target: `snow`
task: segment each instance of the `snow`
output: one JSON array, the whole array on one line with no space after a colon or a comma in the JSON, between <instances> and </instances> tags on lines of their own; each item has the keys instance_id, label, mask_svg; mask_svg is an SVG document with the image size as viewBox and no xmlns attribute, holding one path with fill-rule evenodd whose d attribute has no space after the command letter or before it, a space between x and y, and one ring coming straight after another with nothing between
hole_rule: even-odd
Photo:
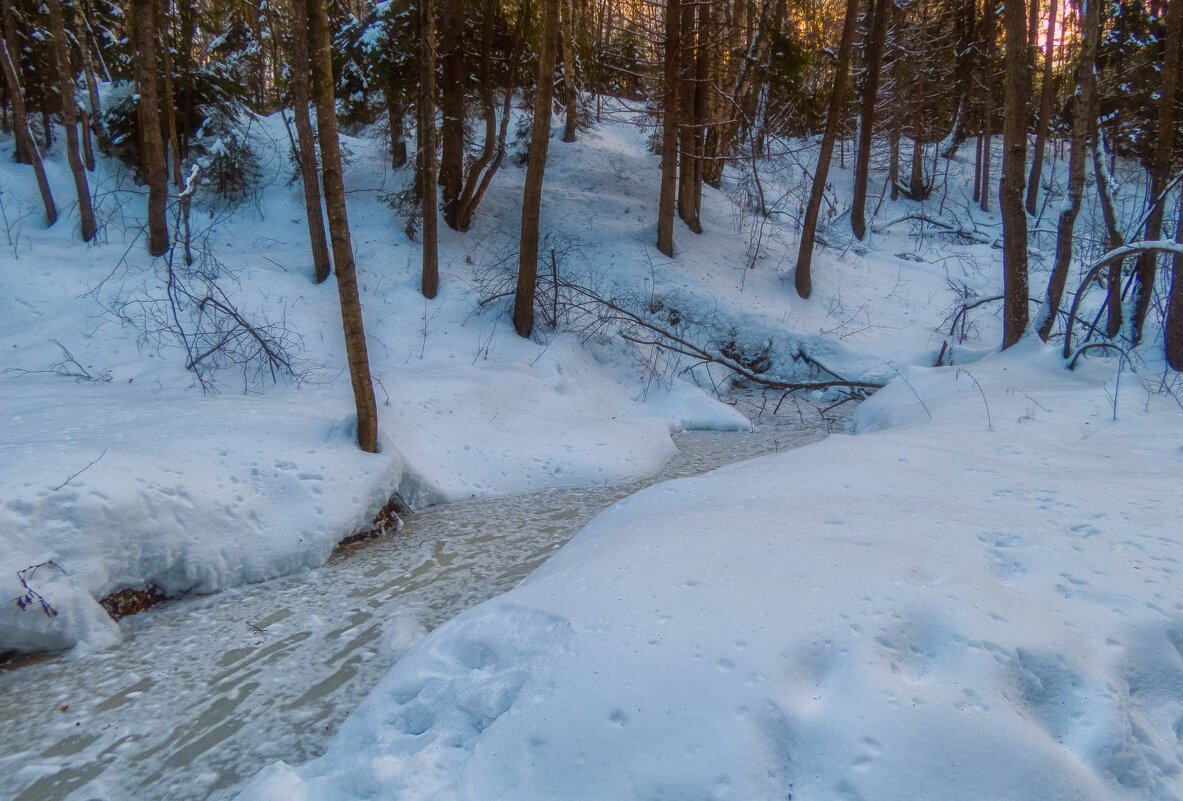
<instances>
[{"instance_id":1,"label":"snow","mask_svg":"<svg viewBox=\"0 0 1183 801\"><path fill-rule=\"evenodd\" d=\"M557 252L565 280L660 313L678 335L761 364L781 379L890 382L856 411L853 434L641 491L606 510L520 585L423 635L424 624L395 610L373 630L383 652L408 651L312 762L273 741L243 757L276 760L238 793L242 799L844 798L1183 799L1183 601L1177 589L1181 409L1160 385L1159 330L1133 358L1091 358L1069 373L1054 347L1027 343L1000 354L1001 322L988 304L955 321L959 302L1000 294L999 217L973 209L964 159L950 162L943 192L925 204L873 200L869 241L853 242L845 212L852 171L833 168L809 301L796 299L791 279L807 152L762 164L769 217L754 217L750 187L734 177L703 193L703 236L677 229L675 259L654 252L657 163L625 104L609 103L608 122L551 151L544 190L542 253ZM66 649L88 667L101 666L132 624L113 624L96 602L110 591L156 585L168 594L208 593L318 567L396 492L414 508L557 488L620 483L655 473L673 453L672 430L748 430L749 418L713 395L733 389L723 369L578 326L523 342L508 325L505 304L487 301L514 262L522 170L507 164L494 180L470 233L441 232L441 295L429 303L417 292L420 251L386 201L407 185L408 170L388 170L381 130L344 138L349 211L380 419L381 453L358 451L335 286L312 284L300 187L291 186L284 125L274 116L248 126L262 181L236 209L201 188L195 203L196 287L213 280L247 317L283 337L294 369L273 385L254 367L229 365L198 376L185 368L185 348L170 335L164 263L148 259L138 233L142 203L124 169L104 159L92 179L103 227L95 245L77 243L70 176L57 144L45 164L63 220L42 231L36 188L0 138L0 410L0 596L29 602L0 604L0 650ZM176 786L225 789L210 742L184 743L183 730L209 735L217 721L186 729L160 710L151 736L178 749L212 749L199 782L177 770ZM20 776L54 779L69 761L29 761ZM1080 252L1096 250L1094 209L1082 209ZM793 401L770 391L747 408L757 418ZM1053 245L1050 234L1032 234L1033 272ZM912 213L959 225L963 241L913 219ZM73 797L121 796L100 777Z\"/></svg>"},{"instance_id":2,"label":"snow","mask_svg":"<svg viewBox=\"0 0 1183 801\"><path fill-rule=\"evenodd\" d=\"M352 215L380 413L381 453L368 456L357 449L334 282L311 284L299 188L286 187L286 135L277 116L253 127L265 177L256 216L245 211L231 217L195 211L196 247L210 249L217 281L252 319L283 322L299 334L293 356L301 373L285 387L246 383L229 368L218 375L214 394L203 394L173 340L156 332L152 316L137 313L146 299L166 297L133 230L124 241L118 220L140 213L139 204L110 191L126 177L117 165L105 162L93 180L108 241L83 248L69 209L72 179L57 150L45 164L64 219L50 230L38 230L39 200L21 165L10 164L11 139L0 143L0 186L7 216L6 269L0 273L0 404L6 420L0 443L0 598L15 599L26 591L17 572L41 564L28 583L57 614L0 603L0 650L54 650L78 646L78 656L118 643L120 632L96 601L114 591L155 585L168 594L205 593L321 565L341 539L364 527L395 491L413 506L556 487L625 481L655 472L673 452L670 431L691 428L747 429L748 418L681 379L644 393L636 389L635 368L617 360L602 364L571 335L524 343L489 314L471 324L475 303L445 262L444 290L429 310L416 289L417 246L410 246L379 203ZM367 158L376 150L369 140L349 140Z\"/></svg>"},{"instance_id":3,"label":"snow","mask_svg":"<svg viewBox=\"0 0 1183 801\"><path fill-rule=\"evenodd\" d=\"M342 727L324 756L296 769L276 762L242 792L240 799L456 799L848 798L1163 799L1183 796L1179 731L1183 718L1183 610L1176 572L1183 548L1169 523L1181 513L1174 477L1183 466L1177 407L1126 379L1113 420L1114 374L1103 367L1067 374L1050 348L1025 347L965 368L913 369L857 410L857 436L835 435L820 443L647 489L606 510L519 587L460 616L425 638L393 669Z\"/></svg>"}]
</instances>

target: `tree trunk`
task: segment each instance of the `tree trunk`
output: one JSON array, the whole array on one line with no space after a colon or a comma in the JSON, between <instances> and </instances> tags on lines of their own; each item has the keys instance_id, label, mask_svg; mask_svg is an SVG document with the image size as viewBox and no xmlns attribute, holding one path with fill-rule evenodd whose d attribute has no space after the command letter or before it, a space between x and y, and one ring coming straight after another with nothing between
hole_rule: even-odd
<instances>
[{"instance_id":1,"label":"tree trunk","mask_svg":"<svg viewBox=\"0 0 1183 801\"><path fill-rule=\"evenodd\" d=\"M956 85L957 102L954 122L950 133L941 146L941 156L948 159L952 158L967 139L972 128L969 121L970 100L969 95L978 46L976 39L976 0L959 0L954 25L956 39L954 77Z\"/></svg>"},{"instance_id":2,"label":"tree trunk","mask_svg":"<svg viewBox=\"0 0 1183 801\"><path fill-rule=\"evenodd\" d=\"M193 53L198 11L193 2L178 2L179 38L177 45L179 60L177 67L179 74L190 80L196 69ZM186 94L183 115L186 120L194 120L197 101L196 93L191 92ZM188 138L181 142L181 158L186 158L188 154Z\"/></svg>"},{"instance_id":3,"label":"tree trunk","mask_svg":"<svg viewBox=\"0 0 1183 801\"><path fill-rule=\"evenodd\" d=\"M858 9L858 0L847 0L844 25L839 48L826 122L799 245L799 252L795 273L795 286L800 298L808 298L811 293L811 263L816 233L817 223L835 142L841 122L842 109L845 100L847 79Z\"/></svg>"},{"instance_id":4,"label":"tree trunk","mask_svg":"<svg viewBox=\"0 0 1183 801\"><path fill-rule=\"evenodd\" d=\"M173 85L173 77L168 30L168 21L171 15L168 8L170 0L164 0L165 6L164 13L157 14L157 30L161 47L161 64L163 71L162 81L164 92L165 126L172 157L172 168L174 184L179 193L183 188L185 180L182 171L181 148L176 119Z\"/></svg>"},{"instance_id":5,"label":"tree trunk","mask_svg":"<svg viewBox=\"0 0 1183 801\"><path fill-rule=\"evenodd\" d=\"M698 224L696 232L701 234L702 190L706 175L706 135L708 126L712 119L710 108L710 95L711 63L713 50L711 37L715 32L715 27L712 22L710 2L699 5L698 35L699 43L695 66L695 87L694 104L695 112L693 133L694 149L694 173L692 182L693 190L691 199Z\"/></svg>"},{"instance_id":6,"label":"tree trunk","mask_svg":"<svg viewBox=\"0 0 1183 801\"><path fill-rule=\"evenodd\" d=\"M11 76L5 68L6 83L11 100L13 112L13 126L16 133L14 158L17 163L26 164L34 164L34 153L30 144L33 140L28 124L27 110L22 93L20 77L20 48L18 43L16 18L11 5L11 0L0 0L0 15L3 19L4 39L12 69ZM56 219L56 212L52 216Z\"/></svg>"},{"instance_id":7,"label":"tree trunk","mask_svg":"<svg viewBox=\"0 0 1183 801\"><path fill-rule=\"evenodd\" d=\"M982 71L985 81L985 99L983 111L980 157L980 209L988 213L990 205L990 183L992 144L992 132L994 73L993 54L995 17L997 13L996 0L985 0L983 19L983 67Z\"/></svg>"},{"instance_id":8,"label":"tree trunk","mask_svg":"<svg viewBox=\"0 0 1183 801\"><path fill-rule=\"evenodd\" d=\"M395 92L388 87L385 93L388 116L390 157L391 169L398 169L406 165L407 159L407 147L405 139L404 120L404 111L401 99Z\"/></svg>"},{"instance_id":9,"label":"tree trunk","mask_svg":"<svg viewBox=\"0 0 1183 801\"><path fill-rule=\"evenodd\" d=\"M693 2L683 2L680 7L680 33L681 45L679 86L680 92L678 123L679 156L678 215L694 233L701 233L702 229L695 203L696 159L696 125L699 114L696 105L696 74L697 70L696 49L696 16L697 4Z\"/></svg>"},{"instance_id":10,"label":"tree trunk","mask_svg":"<svg viewBox=\"0 0 1183 801\"><path fill-rule=\"evenodd\" d=\"M307 12L313 81L326 201L348 362L357 416L357 433L359 448L368 453L377 453L377 416L371 378L346 207L336 115L328 21L323 0L293 0L294 13Z\"/></svg>"},{"instance_id":11,"label":"tree trunk","mask_svg":"<svg viewBox=\"0 0 1183 801\"><path fill-rule=\"evenodd\" d=\"M1175 137L1174 111L1179 61L1179 43L1183 34L1183 0L1169 0L1166 7L1165 55L1161 76L1162 83L1154 161L1150 173L1150 189L1149 200L1152 205L1143 239L1152 240L1159 239L1166 200L1161 198L1170 176ZM1135 271L1133 317L1131 321L1131 340L1135 345L1141 342L1143 328L1153 294L1157 270L1157 254L1148 252L1139 255Z\"/></svg>"},{"instance_id":12,"label":"tree trunk","mask_svg":"<svg viewBox=\"0 0 1183 801\"><path fill-rule=\"evenodd\" d=\"M166 217L167 195L167 178L164 148L159 119L159 109L156 89L157 63L155 48L155 0L133 0L136 49L135 58L135 70L138 99L136 104L143 174L149 190L147 224L149 237L148 248L153 257L163 255L169 248L169 238Z\"/></svg>"},{"instance_id":13,"label":"tree trunk","mask_svg":"<svg viewBox=\"0 0 1183 801\"><path fill-rule=\"evenodd\" d=\"M868 0L872 7L871 29L867 46L867 60L862 97L858 150L855 167L854 186L851 214L852 231L859 240L864 239L866 233L865 210L876 101L878 93L879 78L890 6L894 0Z\"/></svg>"},{"instance_id":14,"label":"tree trunk","mask_svg":"<svg viewBox=\"0 0 1183 801\"><path fill-rule=\"evenodd\" d=\"M657 247L659 251L668 257L673 258L673 223L677 190L678 130L680 89L679 85L681 36L681 0L666 0L663 85L663 128Z\"/></svg>"},{"instance_id":15,"label":"tree trunk","mask_svg":"<svg viewBox=\"0 0 1183 801\"><path fill-rule=\"evenodd\" d=\"M1093 162L1098 195L1107 232L1105 249L1110 250L1124 245L1124 239L1118 226L1111 186L1112 182L1104 139L1097 118L1097 102L1095 88L1090 123L1090 136L1093 141ZM1123 321L1122 289L1121 284L1123 262L1119 260L1109 266L1107 278L1107 336L1113 338L1119 334Z\"/></svg>"},{"instance_id":16,"label":"tree trunk","mask_svg":"<svg viewBox=\"0 0 1183 801\"><path fill-rule=\"evenodd\" d=\"M1049 0L1047 37L1040 99L1039 118L1030 174L1027 189L1026 209L1033 217L1036 213L1043 159L1049 130L1052 100L1053 78L1053 55L1055 24L1058 0Z\"/></svg>"},{"instance_id":17,"label":"tree trunk","mask_svg":"<svg viewBox=\"0 0 1183 801\"><path fill-rule=\"evenodd\" d=\"M523 194L518 277L513 315L514 329L523 338L529 338L533 331L538 252L539 222L542 189L551 125L551 112L559 17L559 0L542 0L543 26L531 136Z\"/></svg>"},{"instance_id":18,"label":"tree trunk","mask_svg":"<svg viewBox=\"0 0 1183 801\"><path fill-rule=\"evenodd\" d=\"M568 143L576 141L576 132L578 117L578 92L575 79L575 59L573 13L573 0L562 0L561 29L564 91L566 108L565 125L562 141Z\"/></svg>"},{"instance_id":19,"label":"tree trunk","mask_svg":"<svg viewBox=\"0 0 1183 801\"><path fill-rule=\"evenodd\" d=\"M417 136L422 232L421 292L427 300L434 298L438 291L438 215L435 106L435 0L419 0L420 74L418 103Z\"/></svg>"},{"instance_id":20,"label":"tree trunk","mask_svg":"<svg viewBox=\"0 0 1183 801\"><path fill-rule=\"evenodd\" d=\"M478 84L485 121L485 137L482 152L470 167L458 205L457 226L460 231L468 231L475 212L504 158L514 85L514 76L519 55L520 25L514 28L500 123L498 127L493 97L492 74L492 57L494 45L493 26L497 0L485 0L485 11L482 34L483 46L480 78Z\"/></svg>"},{"instance_id":21,"label":"tree trunk","mask_svg":"<svg viewBox=\"0 0 1183 801\"><path fill-rule=\"evenodd\" d=\"M87 85L89 109L83 120L84 136L84 154L87 170L92 172L95 168L93 150L90 144L91 139L88 133L93 131L103 142L101 105L98 93L97 85L84 18L84 12L81 2L76 2L73 9L74 35L77 42Z\"/></svg>"},{"instance_id":22,"label":"tree trunk","mask_svg":"<svg viewBox=\"0 0 1183 801\"><path fill-rule=\"evenodd\" d=\"M80 220L80 231L83 241L90 241L95 233L95 220L85 168L80 157L73 73L69 60L69 50L60 0L47 0L55 49L61 99L63 123L65 128L67 159L75 182Z\"/></svg>"},{"instance_id":23,"label":"tree trunk","mask_svg":"<svg viewBox=\"0 0 1183 801\"><path fill-rule=\"evenodd\" d=\"M324 225L315 147L315 139L309 112L310 88L309 83L308 20L306 7L302 3L293 9L291 24L291 82L294 124L297 132L298 154L314 270L314 281L318 284L323 283L330 275L331 265Z\"/></svg>"},{"instance_id":24,"label":"tree trunk","mask_svg":"<svg viewBox=\"0 0 1183 801\"><path fill-rule=\"evenodd\" d=\"M1168 365L1175 371L1183 371L1183 257L1176 253L1172 258L1172 266L1171 285L1167 300L1164 333L1165 354ZM1179 215L1176 229L1175 242L1183 244L1183 193L1179 201Z\"/></svg>"},{"instance_id":25,"label":"tree trunk","mask_svg":"<svg viewBox=\"0 0 1183 801\"><path fill-rule=\"evenodd\" d=\"M1082 38L1077 69L1078 88L1074 96L1067 204L1062 209L1059 216L1055 259L1037 332L1044 342L1049 338L1061 303L1072 256L1074 224L1080 209L1084 183L1084 170L1089 132L1095 119L1096 85L1093 69L1097 46L1098 0L1084 0L1081 29ZM1053 0L1050 13L1054 14L1055 4Z\"/></svg>"},{"instance_id":26,"label":"tree trunk","mask_svg":"<svg viewBox=\"0 0 1183 801\"><path fill-rule=\"evenodd\" d=\"M927 101L925 94L926 60L926 49L928 33L928 10L926 5L920 2L920 12L919 29L917 33L919 53L918 63L915 71L913 85L913 95L916 99L913 111L913 142L909 186L909 195L912 200L923 201L927 196L924 178L924 107ZM893 2L893 10L897 8Z\"/></svg>"},{"instance_id":27,"label":"tree trunk","mask_svg":"<svg viewBox=\"0 0 1183 801\"><path fill-rule=\"evenodd\" d=\"M1027 222L1023 202L1023 187L1025 178L1030 67L1026 39L1027 20L1023 3L1015 0L1006 0L1004 11L1005 30L1006 88L1004 108L1003 143L1004 156L999 196L999 203L1003 224L1004 300L1004 348L1014 345L1023 335L1028 323Z\"/></svg>"},{"instance_id":28,"label":"tree trunk","mask_svg":"<svg viewBox=\"0 0 1183 801\"><path fill-rule=\"evenodd\" d=\"M439 178L442 194L444 222L452 229L456 229L459 198L462 190L464 150L464 120L465 114L463 42L464 22L464 0L443 0L440 47L440 106L441 112Z\"/></svg>"},{"instance_id":29,"label":"tree trunk","mask_svg":"<svg viewBox=\"0 0 1183 801\"><path fill-rule=\"evenodd\" d=\"M23 144L23 148L33 168L46 214L46 227L52 226L57 221L57 213L43 165L38 147L29 130L26 110L16 65L10 52L7 41L0 39L0 55L13 109L13 128L18 144ZM7 11L7 1L4 9Z\"/></svg>"}]
</instances>

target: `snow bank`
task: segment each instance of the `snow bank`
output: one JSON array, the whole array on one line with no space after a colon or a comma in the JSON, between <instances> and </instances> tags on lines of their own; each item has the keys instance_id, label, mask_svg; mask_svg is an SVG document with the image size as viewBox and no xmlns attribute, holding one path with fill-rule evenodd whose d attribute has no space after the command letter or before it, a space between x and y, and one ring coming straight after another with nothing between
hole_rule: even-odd
<instances>
[{"instance_id":1,"label":"snow bank","mask_svg":"<svg viewBox=\"0 0 1183 801\"><path fill-rule=\"evenodd\" d=\"M748 428L748 418L680 379L643 394L635 366L618 353L598 361L572 337L523 342L495 313L481 313L474 298L465 238L445 232L442 293L429 305L418 292L419 245L409 242L371 189L387 165L382 142L353 138L351 217L382 436L380 455L361 454L353 443L353 408L335 284L312 284L301 190L287 186L287 136L277 115L250 127L264 175L257 200L226 216L194 209L194 247L211 258L203 266L249 320L286 328L298 374L288 385L249 385L231 367L215 376L222 394L204 395L167 328L171 311L150 304L164 295L162 273L134 237L143 199L119 196L123 167L102 159L91 181L109 224L97 244L83 246L67 205L58 224L42 231L37 193L26 166L10 163L11 140L0 140L0 181L8 220L0 246L0 410L0 650L100 649L118 640L119 630L96 601L112 591L156 585L166 593L207 592L321 565L336 543L367 523L395 491L412 505L633 479L655 471L673 453L670 431L689 427ZM45 166L58 199L70 198L74 184L60 152L52 151Z\"/></svg>"},{"instance_id":2,"label":"snow bank","mask_svg":"<svg viewBox=\"0 0 1183 801\"><path fill-rule=\"evenodd\" d=\"M650 488L608 509L517 589L460 616L428 636L390 673L346 723L322 758L297 768L275 763L247 786L240 799L633 799L684 798L1007 799L1175 799L1183 797L1183 601L1176 572L1183 554L1177 523L1183 511L1175 480L1183 466L1177 406L1097 367L1064 373L1049 350L1028 345L971 367L910 371L858 410L859 436L834 436L819 444Z\"/></svg>"}]
</instances>

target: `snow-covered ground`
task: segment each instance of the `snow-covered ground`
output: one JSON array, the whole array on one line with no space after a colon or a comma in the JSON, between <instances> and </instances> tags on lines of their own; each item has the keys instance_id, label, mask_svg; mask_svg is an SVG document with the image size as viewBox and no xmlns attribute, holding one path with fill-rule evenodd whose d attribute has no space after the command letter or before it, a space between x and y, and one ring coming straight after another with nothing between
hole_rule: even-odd
<instances>
[{"instance_id":1,"label":"snow-covered ground","mask_svg":"<svg viewBox=\"0 0 1183 801\"><path fill-rule=\"evenodd\" d=\"M809 149L769 162L760 187L774 214L754 215L752 187L735 178L704 192L704 235L677 228L673 260L654 250L658 164L628 112L616 106L604 124L550 150L541 227L566 279L661 314L669 325L783 377L807 378L814 363L852 380L892 382L857 411L857 434L640 492L604 513L517 589L459 616L416 645L345 724L324 757L303 765L273 764L242 792L242 798L908 798L1183 798L1183 597L1171 572L1179 559L1179 404L1157 389L1154 330L1143 361L1087 360L1071 374L1050 347L1027 345L1000 355L997 304L980 306L950 335L957 303L1001 291L998 217L971 210L963 160L952 161L925 213L975 230L972 245L905 218L917 204L871 199L880 228L863 244L850 239L844 211L850 171L836 169L809 301L796 298L791 279ZM385 200L406 185L407 172L387 170L380 130L347 140L350 215L382 433L380 455L357 452L335 285L313 286L299 188L289 186L286 135L275 117L250 124L263 178L255 195L231 212L203 200L193 217L203 272L184 278L203 292L210 277L238 308L289 346L295 375L275 386L233 365L204 375L219 392L203 392L170 328L163 262L151 263L135 233L142 203L123 170L105 161L92 179L105 223L99 245L78 244L71 215L41 231L33 182L0 139L0 409L0 597L32 602L0 604L0 649L74 648L76 658L96 659L121 636L95 600L124 587L207 592L317 566L396 491L413 506L629 479L654 472L672 453L671 429L747 427L748 419L709 392L729 388L726 372L665 353L639 361L625 341L580 330L524 342L511 331L502 301L483 304L512 266L523 170L506 164L466 233L441 232L442 294L429 303L417 292L420 251ZM72 182L56 148L47 166L60 207L68 212ZM1033 238L1033 290L1046 282L1048 234Z\"/></svg>"},{"instance_id":2,"label":"snow-covered ground","mask_svg":"<svg viewBox=\"0 0 1183 801\"><path fill-rule=\"evenodd\" d=\"M1183 797L1183 597L1177 571L1183 562L1177 477L1183 465L1178 406L1101 367L1070 375L1042 348L1026 348L965 368L913 370L857 410L857 436L833 436L818 444L652 487L614 505L513 591L473 609L438 629L404 657L345 723L324 757L297 768L274 764L243 792L241 799L749 799L1166 799Z\"/></svg>"},{"instance_id":3,"label":"snow-covered ground","mask_svg":"<svg viewBox=\"0 0 1183 801\"><path fill-rule=\"evenodd\" d=\"M673 452L669 431L689 428L747 429L748 419L684 381L656 382L645 392L638 369L607 343L595 354L570 335L539 343L521 341L495 312L480 313L466 256L475 245L458 236L444 248L442 295L428 305L417 291L419 252L368 180L385 161L375 140L353 140L355 184L368 202L355 204L352 219L382 434L380 455L361 454L353 443L354 420L334 281L313 285L299 187L287 187L286 139L277 117L255 123L254 144L265 157L259 198L231 215L195 213L200 249L210 253L217 283L253 321L284 326L298 374L286 387L254 383L243 393L244 371L230 366L213 376L221 392L203 394L175 339L159 332L164 282L123 220L139 212L140 198L112 191L124 174L109 162L93 180L107 216L104 244L82 247L70 214L50 230L39 230L39 205L27 167L10 163L11 140L0 142L0 184L10 246L0 249L0 403L5 419L0 445L0 599L32 598L31 604L0 603L0 649L102 648L118 641L120 631L95 601L114 591L155 585L168 594L209 591L321 565L337 542L367 524L395 490L413 505L630 479L653 473ZM47 164L59 206L67 210L73 183L60 157ZM21 580L57 612L47 616Z\"/></svg>"}]
</instances>

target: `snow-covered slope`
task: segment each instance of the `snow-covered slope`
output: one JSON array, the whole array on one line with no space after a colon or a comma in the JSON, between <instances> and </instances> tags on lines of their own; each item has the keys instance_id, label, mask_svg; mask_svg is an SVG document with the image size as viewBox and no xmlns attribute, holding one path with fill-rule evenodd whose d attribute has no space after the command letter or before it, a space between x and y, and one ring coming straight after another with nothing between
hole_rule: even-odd
<instances>
[{"instance_id":1,"label":"snow-covered slope","mask_svg":"<svg viewBox=\"0 0 1183 801\"><path fill-rule=\"evenodd\" d=\"M202 392L169 325L164 258L152 264L138 235L142 198L130 192L127 171L106 160L91 180L106 224L94 246L79 243L69 200L74 185L58 151L47 162L62 221L44 231L30 168L10 162L12 140L0 140L0 188L6 238L0 237L0 398L0 651L104 647L119 639L119 629L95 602L111 591L155 585L168 594L210 591L322 564L338 541L365 525L395 491L413 505L635 478L655 471L674 450L668 433L687 427L747 428L747 418L683 380L638 381L640 369L609 344L592 353L572 335L522 342L496 311L480 309L471 286L477 239L454 234L443 243L443 289L430 304L417 292L419 251L379 195L407 178L386 174L380 140L350 139L351 219L382 429L381 454L361 454L352 442L354 422L335 283L312 284L300 188L287 186L286 136L278 117L251 123L263 175L256 197L229 213L213 202L193 213L199 264L246 316L288 343L296 374L276 387L232 365L212 374L214 393ZM501 193L489 198L481 236L509 248L496 220L516 202L517 171L506 170Z\"/></svg>"},{"instance_id":2,"label":"snow-covered slope","mask_svg":"<svg viewBox=\"0 0 1183 801\"><path fill-rule=\"evenodd\" d=\"M461 615L416 646L347 721L325 756L300 768L274 764L241 794L243 801L383 799L817 799L1175 799L1183 797L1183 598L1176 573L1183 553L1178 527L1183 511L1175 478L1183 467L1178 407L1103 369L1067 374L1048 350L1028 346L964 369L913 370L858 409L859 436L836 436L812 446L650 488L608 509L518 589Z\"/></svg>"}]
</instances>

